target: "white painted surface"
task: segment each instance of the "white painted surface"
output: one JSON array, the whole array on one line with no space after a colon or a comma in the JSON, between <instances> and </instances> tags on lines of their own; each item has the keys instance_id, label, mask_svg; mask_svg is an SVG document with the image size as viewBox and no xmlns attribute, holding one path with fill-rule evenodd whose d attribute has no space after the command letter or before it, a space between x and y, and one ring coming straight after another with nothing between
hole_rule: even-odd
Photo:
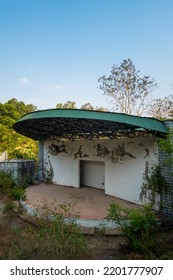
<instances>
[{"instance_id":1,"label":"white painted surface","mask_svg":"<svg viewBox=\"0 0 173 280\"><path fill-rule=\"evenodd\" d=\"M95 161L81 160L80 163L80 184L84 186L95 187L95 188L104 189L105 187L105 166L104 162L99 161Z\"/></svg>"},{"instance_id":2,"label":"white painted surface","mask_svg":"<svg viewBox=\"0 0 173 280\"><path fill-rule=\"evenodd\" d=\"M112 140L82 140L58 142L54 141L48 141L44 143L44 154L45 170L49 172L51 164L53 172L53 183L72 186L80 188L80 161L84 160L91 162L91 161L104 163L105 179L105 193L111 195L136 203L141 203L140 200L141 186L142 188L144 174L151 171L152 167L158 164L157 147L155 143L156 139L153 137L146 137L142 138L124 138ZM90 166L91 177L93 178L94 174L93 171L97 169L95 165L94 169ZM58 148L51 151L52 144ZM99 170L95 175L101 173ZM95 181L95 187L97 187L96 179ZM94 180L92 179L92 187L93 185ZM102 180L101 175L99 180Z\"/></svg>"}]
</instances>

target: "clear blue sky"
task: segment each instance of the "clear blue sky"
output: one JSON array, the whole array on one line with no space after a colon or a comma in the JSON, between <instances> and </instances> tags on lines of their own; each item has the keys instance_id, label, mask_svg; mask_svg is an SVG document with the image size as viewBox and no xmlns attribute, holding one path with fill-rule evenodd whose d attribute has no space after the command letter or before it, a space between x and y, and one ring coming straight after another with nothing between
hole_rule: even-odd
<instances>
[{"instance_id":1,"label":"clear blue sky","mask_svg":"<svg viewBox=\"0 0 173 280\"><path fill-rule=\"evenodd\" d=\"M168 96L173 93L171 86L173 81L173 0L168 0L0 0L0 102L3 103L12 98L37 105L39 109L52 108L58 103L63 103L68 100L75 101L78 107L87 102L99 106L109 107L107 99L99 88L98 78L103 75L108 75L114 63L118 65L125 59L130 58L140 72L141 76L148 75L156 80L159 86L153 93L153 98Z\"/></svg>"}]
</instances>

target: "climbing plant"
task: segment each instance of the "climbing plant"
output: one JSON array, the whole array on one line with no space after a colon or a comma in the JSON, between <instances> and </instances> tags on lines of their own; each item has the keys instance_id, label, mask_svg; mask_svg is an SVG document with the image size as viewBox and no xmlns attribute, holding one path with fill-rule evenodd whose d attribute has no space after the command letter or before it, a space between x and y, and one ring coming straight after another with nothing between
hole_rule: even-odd
<instances>
[{"instance_id":1,"label":"climbing plant","mask_svg":"<svg viewBox=\"0 0 173 280\"><path fill-rule=\"evenodd\" d=\"M156 200L156 196L162 194L163 192L167 192L169 187L161 173L161 170L159 166L155 166L155 167L150 174L145 175L144 180L143 186L142 187L142 191L141 193L147 197L147 193L149 193L149 198L152 203L155 204Z\"/></svg>"}]
</instances>

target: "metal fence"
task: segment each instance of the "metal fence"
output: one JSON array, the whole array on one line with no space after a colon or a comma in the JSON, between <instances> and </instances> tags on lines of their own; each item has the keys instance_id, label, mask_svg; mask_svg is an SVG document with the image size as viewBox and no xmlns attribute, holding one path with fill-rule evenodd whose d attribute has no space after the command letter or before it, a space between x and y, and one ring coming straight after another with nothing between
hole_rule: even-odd
<instances>
[{"instance_id":1,"label":"metal fence","mask_svg":"<svg viewBox=\"0 0 173 280\"><path fill-rule=\"evenodd\" d=\"M26 179L33 181L35 181L35 169L36 165L34 160L27 160L17 159L15 160L9 160L1 161L0 164L0 172L9 172L12 177L14 178L17 183L22 181Z\"/></svg>"}]
</instances>

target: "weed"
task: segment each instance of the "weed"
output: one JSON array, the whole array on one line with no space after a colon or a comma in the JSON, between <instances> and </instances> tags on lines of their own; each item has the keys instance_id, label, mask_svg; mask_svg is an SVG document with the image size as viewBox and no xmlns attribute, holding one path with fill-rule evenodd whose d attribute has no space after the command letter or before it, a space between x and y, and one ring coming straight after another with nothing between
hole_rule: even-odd
<instances>
[{"instance_id":1,"label":"weed","mask_svg":"<svg viewBox=\"0 0 173 280\"><path fill-rule=\"evenodd\" d=\"M98 227L94 227L94 235L96 236L100 236L101 237L105 236L106 232L106 227L104 223L100 223Z\"/></svg>"},{"instance_id":2,"label":"weed","mask_svg":"<svg viewBox=\"0 0 173 280\"><path fill-rule=\"evenodd\" d=\"M10 197L13 199L20 201L21 199L23 200L27 199L26 198L25 188L24 190L23 188L19 186L16 186L14 187L8 191L9 198Z\"/></svg>"},{"instance_id":3,"label":"weed","mask_svg":"<svg viewBox=\"0 0 173 280\"><path fill-rule=\"evenodd\" d=\"M122 229L122 234L123 232L124 237L126 237L128 241L128 248L133 251L138 252L146 253L151 251L155 249L156 247L155 239L155 235L157 231L157 222L156 218L152 209L152 205L146 205L141 208L128 210L119 206L113 202L108 210L108 216L107 218L112 220L119 224Z\"/></svg>"},{"instance_id":4,"label":"weed","mask_svg":"<svg viewBox=\"0 0 173 280\"><path fill-rule=\"evenodd\" d=\"M161 256L161 259L166 260L173 260L173 252L172 252L168 250L165 254Z\"/></svg>"},{"instance_id":5,"label":"weed","mask_svg":"<svg viewBox=\"0 0 173 280\"><path fill-rule=\"evenodd\" d=\"M13 202L9 202L5 204L3 208L2 213L11 212L13 212L16 207L16 204Z\"/></svg>"}]
</instances>

